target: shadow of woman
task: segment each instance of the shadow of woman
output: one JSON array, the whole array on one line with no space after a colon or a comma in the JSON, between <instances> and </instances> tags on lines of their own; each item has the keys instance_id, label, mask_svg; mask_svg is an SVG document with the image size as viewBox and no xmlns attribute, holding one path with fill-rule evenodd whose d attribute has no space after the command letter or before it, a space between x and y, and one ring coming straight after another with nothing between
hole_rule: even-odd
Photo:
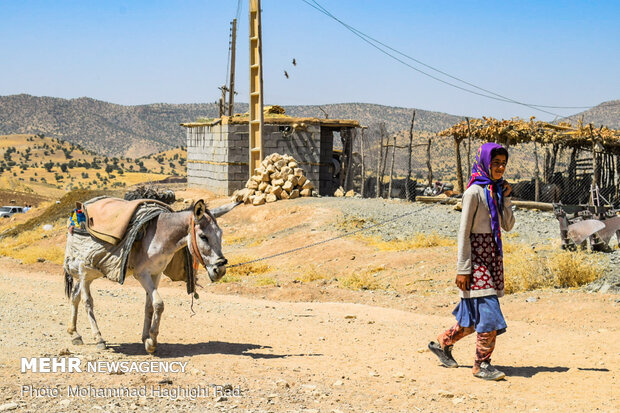
<instances>
[{"instance_id":1,"label":"shadow of woman","mask_svg":"<svg viewBox=\"0 0 620 413\"><path fill-rule=\"evenodd\" d=\"M536 366L522 366L518 367L504 366L498 366L494 366L501 371L505 372L507 376L515 377L516 376L529 378L539 373L549 372L560 373L568 372L569 368L565 367L556 366L558 367Z\"/></svg>"},{"instance_id":2,"label":"shadow of woman","mask_svg":"<svg viewBox=\"0 0 620 413\"><path fill-rule=\"evenodd\" d=\"M198 343L159 343L154 356L161 358L169 358L190 357L195 355L210 354L220 354L246 356L255 359L264 359L281 358L299 356L320 356L323 354L275 354L262 352L258 353L250 352L254 350L270 350L271 346L264 346L246 343L235 343L215 341ZM119 353L130 356L147 355L143 343L122 343L116 344L108 343L108 347L112 349L115 353Z\"/></svg>"}]
</instances>

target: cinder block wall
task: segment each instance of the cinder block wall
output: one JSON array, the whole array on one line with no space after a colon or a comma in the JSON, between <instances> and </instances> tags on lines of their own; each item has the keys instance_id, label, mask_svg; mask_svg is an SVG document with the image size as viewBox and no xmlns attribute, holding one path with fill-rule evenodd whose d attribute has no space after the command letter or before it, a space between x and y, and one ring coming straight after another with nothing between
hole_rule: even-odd
<instances>
[{"instance_id":1,"label":"cinder block wall","mask_svg":"<svg viewBox=\"0 0 620 413\"><path fill-rule=\"evenodd\" d=\"M243 188L249 177L248 165L249 157L248 126L243 124L222 125L187 128L187 137L188 159L187 164L188 186L204 188L221 195L231 195L235 190ZM263 136L264 156L274 153L287 154L297 159L304 170L308 179L320 189L320 172L322 160L321 151L321 127L317 125L309 125L303 130L293 131L285 126L265 124L263 128ZM327 154L331 160L331 142Z\"/></svg>"},{"instance_id":2,"label":"cinder block wall","mask_svg":"<svg viewBox=\"0 0 620 413\"><path fill-rule=\"evenodd\" d=\"M218 194L227 194L228 190L228 170L227 166L228 158L228 125L216 125L214 126L204 126L187 128L187 172L188 186L207 189Z\"/></svg>"}]
</instances>

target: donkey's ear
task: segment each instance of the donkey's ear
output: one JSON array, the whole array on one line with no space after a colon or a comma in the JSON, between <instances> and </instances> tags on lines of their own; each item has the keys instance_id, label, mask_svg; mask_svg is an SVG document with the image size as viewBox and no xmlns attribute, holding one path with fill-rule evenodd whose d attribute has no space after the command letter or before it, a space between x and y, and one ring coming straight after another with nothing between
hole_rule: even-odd
<instances>
[{"instance_id":1,"label":"donkey's ear","mask_svg":"<svg viewBox=\"0 0 620 413\"><path fill-rule=\"evenodd\" d=\"M243 202L233 202L210 210L211 214L216 218L223 215L242 203Z\"/></svg>"},{"instance_id":2,"label":"donkey's ear","mask_svg":"<svg viewBox=\"0 0 620 413\"><path fill-rule=\"evenodd\" d=\"M203 200L201 199L196 202L193 206L193 210L194 216L196 221L200 220L205 214L206 210L206 206Z\"/></svg>"}]
</instances>

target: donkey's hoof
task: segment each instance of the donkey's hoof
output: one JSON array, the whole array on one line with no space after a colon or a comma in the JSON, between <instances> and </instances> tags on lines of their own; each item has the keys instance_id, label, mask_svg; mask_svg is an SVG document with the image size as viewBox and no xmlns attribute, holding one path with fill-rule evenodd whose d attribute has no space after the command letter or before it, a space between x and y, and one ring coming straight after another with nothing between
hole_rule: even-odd
<instances>
[{"instance_id":1,"label":"donkey's hoof","mask_svg":"<svg viewBox=\"0 0 620 413\"><path fill-rule=\"evenodd\" d=\"M72 339L72 344L75 345L82 345L84 344L82 338L80 337L76 337Z\"/></svg>"},{"instance_id":2,"label":"donkey's hoof","mask_svg":"<svg viewBox=\"0 0 620 413\"><path fill-rule=\"evenodd\" d=\"M156 343L150 338L149 338L144 341L145 349L147 352L151 354L155 352L156 348Z\"/></svg>"},{"instance_id":3,"label":"donkey's hoof","mask_svg":"<svg viewBox=\"0 0 620 413\"><path fill-rule=\"evenodd\" d=\"M96 348L99 350L104 350L108 347L107 346L105 342L106 341L101 341L96 344Z\"/></svg>"}]
</instances>

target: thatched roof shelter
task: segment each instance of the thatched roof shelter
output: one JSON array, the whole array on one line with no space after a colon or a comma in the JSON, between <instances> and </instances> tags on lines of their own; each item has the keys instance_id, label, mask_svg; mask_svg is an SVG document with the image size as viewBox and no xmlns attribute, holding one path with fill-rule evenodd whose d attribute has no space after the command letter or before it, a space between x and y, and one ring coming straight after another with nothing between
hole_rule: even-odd
<instances>
[{"instance_id":1,"label":"thatched roof shelter","mask_svg":"<svg viewBox=\"0 0 620 413\"><path fill-rule=\"evenodd\" d=\"M453 136L455 140L460 141L471 136L471 138L486 141L491 141L508 145L533 142L545 145L556 145L580 149L591 150L594 144L598 143L602 144L602 151L620 155L620 131L603 126L596 128L591 124L584 125L580 122L576 126L566 123L553 124L535 120L531 117L529 122L516 118L505 120L484 117L480 119L472 119L461 122L441 132L439 136Z\"/></svg>"}]
</instances>

